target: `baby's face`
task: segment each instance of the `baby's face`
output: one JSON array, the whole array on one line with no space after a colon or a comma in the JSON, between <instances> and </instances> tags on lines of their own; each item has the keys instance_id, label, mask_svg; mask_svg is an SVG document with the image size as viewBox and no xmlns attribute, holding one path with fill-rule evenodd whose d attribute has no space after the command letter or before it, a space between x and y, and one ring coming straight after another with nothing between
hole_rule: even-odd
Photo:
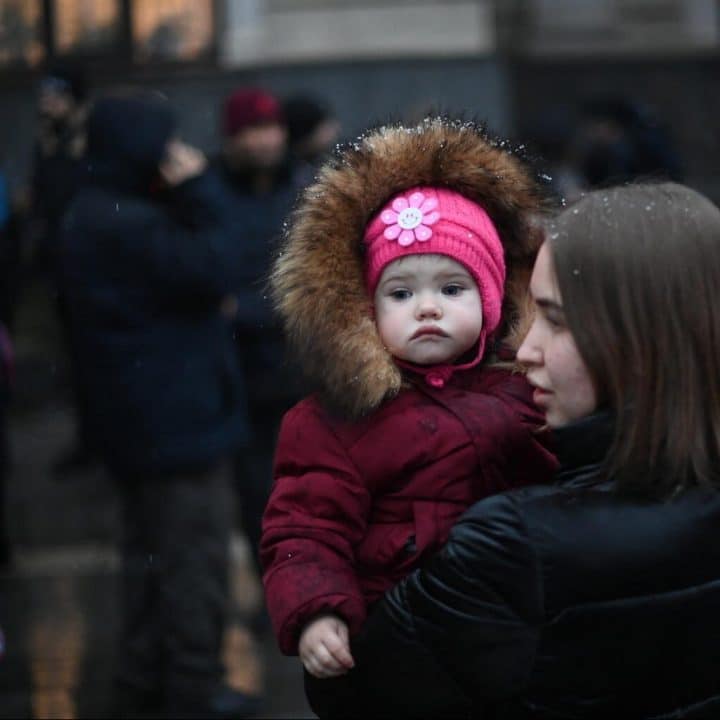
<instances>
[{"instance_id":1,"label":"baby's face","mask_svg":"<svg viewBox=\"0 0 720 720\"><path fill-rule=\"evenodd\" d=\"M476 282L464 266L448 257L434 254L423 254L399 258L388 265L383 271L374 296L376 322L381 339L391 354L400 359L420 365L446 364L454 362L470 349L478 340L483 324L481 299Z\"/></svg>"}]
</instances>

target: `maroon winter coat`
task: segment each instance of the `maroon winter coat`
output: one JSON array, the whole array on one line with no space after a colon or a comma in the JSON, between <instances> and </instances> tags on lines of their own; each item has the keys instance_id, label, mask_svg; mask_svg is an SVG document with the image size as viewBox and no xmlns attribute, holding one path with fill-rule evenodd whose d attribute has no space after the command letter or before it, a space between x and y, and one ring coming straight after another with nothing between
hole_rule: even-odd
<instances>
[{"instance_id":1,"label":"maroon winter coat","mask_svg":"<svg viewBox=\"0 0 720 720\"><path fill-rule=\"evenodd\" d=\"M318 613L335 612L348 622L351 633L358 633L370 604L444 542L455 519L478 498L518 485L548 481L556 465L536 431L542 420L523 376L499 368L498 357L486 356L483 367L456 373L443 389L433 389L422 381L413 386L379 337L364 279L363 232L368 223L392 196L405 189L425 185L452 189L484 207L498 230L505 254L506 277L502 319L493 344L515 350L528 319L527 285L542 234L534 220L544 210L542 192L526 166L503 145L470 124L434 119L412 128L385 126L373 131L324 165L295 207L274 264L271 279L272 295L294 358L323 396L302 401L284 417L276 455L274 488L265 513L261 545L266 601L282 651L295 654L301 628Z\"/></svg>"},{"instance_id":2,"label":"maroon winter coat","mask_svg":"<svg viewBox=\"0 0 720 720\"><path fill-rule=\"evenodd\" d=\"M532 404L530 388L523 376L499 369L479 368L455 375L444 389L437 390L420 384L403 392L367 419L355 423L333 420L314 397L304 400L285 415L276 454L274 488L264 517L261 553L269 612L283 653L296 653L300 630L315 616L324 612L336 613L348 623L351 634L357 633L366 618L367 607L446 541L450 528L461 513L480 498L510 488L549 481L557 467L553 456L545 447L546 436L538 431L543 417Z\"/></svg>"}]
</instances>

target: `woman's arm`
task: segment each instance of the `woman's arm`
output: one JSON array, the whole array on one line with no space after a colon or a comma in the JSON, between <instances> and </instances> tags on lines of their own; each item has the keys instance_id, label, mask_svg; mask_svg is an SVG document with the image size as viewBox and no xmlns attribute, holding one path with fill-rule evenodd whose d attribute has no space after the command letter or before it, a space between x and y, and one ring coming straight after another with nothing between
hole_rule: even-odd
<instances>
[{"instance_id":1,"label":"woman's arm","mask_svg":"<svg viewBox=\"0 0 720 720\"><path fill-rule=\"evenodd\" d=\"M362 637L362 651L356 651L356 664L364 664L364 672L380 680L389 667L415 667L404 692L408 691L411 681L426 704L435 702L435 692L423 689L433 684L433 672L446 676L440 686L456 685L478 707L508 699L521 691L532 668L543 612L543 585L538 559L527 532L518 501L527 491L519 491L491 497L476 504L464 514L453 529L446 546L421 569L413 573L386 594L369 619Z\"/></svg>"}]
</instances>

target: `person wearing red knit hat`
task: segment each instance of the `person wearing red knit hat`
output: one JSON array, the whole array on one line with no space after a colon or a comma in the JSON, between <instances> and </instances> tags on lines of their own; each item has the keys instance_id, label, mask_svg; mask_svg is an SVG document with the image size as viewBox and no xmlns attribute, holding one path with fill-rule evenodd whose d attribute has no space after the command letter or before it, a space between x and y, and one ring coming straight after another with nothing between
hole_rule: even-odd
<instances>
[{"instance_id":1,"label":"person wearing red knit hat","mask_svg":"<svg viewBox=\"0 0 720 720\"><path fill-rule=\"evenodd\" d=\"M371 132L320 169L316 181L301 197L274 265L271 281L276 306L298 360L319 391L293 407L283 418L275 456L275 483L264 515L261 548L266 602L281 651L299 655L305 670L308 700L319 717L342 717L351 709L341 703L343 683L351 680L356 659L351 645L362 631L369 609L394 585L443 546L457 517L477 500L509 488L549 482L556 467L529 384L513 364L515 341L524 319L528 272L541 239L529 219L541 209L540 193L525 166L479 128L435 118L413 127L389 126Z\"/></svg>"},{"instance_id":2,"label":"person wearing red knit hat","mask_svg":"<svg viewBox=\"0 0 720 720\"><path fill-rule=\"evenodd\" d=\"M222 153L212 163L231 200L227 208L228 217L232 219L236 241L244 250L243 272L245 280L223 303L224 312L229 318L244 375L254 442L235 457L234 468L238 522L249 543L252 558L259 574L259 544L262 514L270 491L274 445L282 414L300 398L286 369L284 341L264 285L284 222L289 214L298 189L287 154L287 131L280 102L272 92L260 87L240 87L228 95L221 108ZM262 610L249 620L256 631L267 626L267 614Z\"/></svg>"},{"instance_id":3,"label":"person wearing red knit hat","mask_svg":"<svg viewBox=\"0 0 720 720\"><path fill-rule=\"evenodd\" d=\"M271 191L277 173L280 169L286 157L288 133L280 101L272 93L260 88L250 87L238 89L227 97L223 110L223 153L224 161L231 170L245 175L252 190L259 193Z\"/></svg>"}]
</instances>

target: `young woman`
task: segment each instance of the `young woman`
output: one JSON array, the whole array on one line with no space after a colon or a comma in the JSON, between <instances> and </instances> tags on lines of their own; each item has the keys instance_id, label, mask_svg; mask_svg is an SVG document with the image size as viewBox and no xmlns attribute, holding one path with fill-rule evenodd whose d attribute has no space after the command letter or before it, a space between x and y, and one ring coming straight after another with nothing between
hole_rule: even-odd
<instances>
[{"instance_id":1,"label":"young woman","mask_svg":"<svg viewBox=\"0 0 720 720\"><path fill-rule=\"evenodd\" d=\"M353 649L358 667L350 673L356 697L344 712L396 717L609 718L695 718L720 716L720 388L720 317L716 302L720 273L720 210L696 191L674 184L621 187L591 193L553 220L534 268L531 291L538 313L518 353L549 425L554 428L561 468L555 485L510 491L478 502L457 522L443 551L391 590L375 609Z\"/></svg>"}]
</instances>

